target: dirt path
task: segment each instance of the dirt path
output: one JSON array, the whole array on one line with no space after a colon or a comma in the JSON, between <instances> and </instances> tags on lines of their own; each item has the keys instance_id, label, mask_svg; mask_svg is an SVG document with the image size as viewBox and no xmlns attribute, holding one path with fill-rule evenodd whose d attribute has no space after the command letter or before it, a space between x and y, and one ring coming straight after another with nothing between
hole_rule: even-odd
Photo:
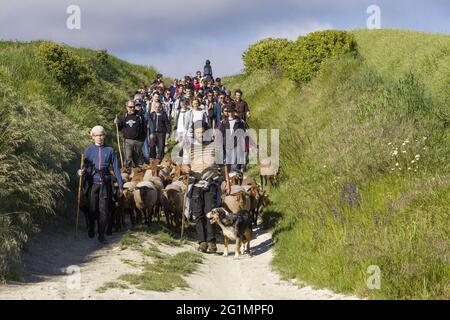
<instances>
[{"instance_id":1,"label":"dirt path","mask_svg":"<svg viewBox=\"0 0 450 320\"><path fill-rule=\"evenodd\" d=\"M0 286L0 299L175 299L295 299L351 299L355 298L336 294L328 290L317 290L310 287L300 288L291 282L280 280L279 275L271 270L269 265L272 258L272 240L270 234L261 229L256 229L252 246L254 253L253 257L244 256L236 261L233 256L234 247L230 245L230 256L206 255L203 263L196 272L185 278L191 288L185 290L179 289L167 293L134 289L110 289L103 293L95 290L107 282L116 280L122 274L139 271L128 261L142 262L144 258L139 252L131 249L121 250L119 244L122 233L113 234L108 245L102 245L90 239L82 232L76 240L74 233L42 234L36 237L24 256L24 283L10 283ZM194 243L180 247L169 247L161 244L160 251L172 254L195 248ZM223 251L223 246L219 244L219 251ZM81 273L71 274L75 270Z\"/></svg>"}]
</instances>

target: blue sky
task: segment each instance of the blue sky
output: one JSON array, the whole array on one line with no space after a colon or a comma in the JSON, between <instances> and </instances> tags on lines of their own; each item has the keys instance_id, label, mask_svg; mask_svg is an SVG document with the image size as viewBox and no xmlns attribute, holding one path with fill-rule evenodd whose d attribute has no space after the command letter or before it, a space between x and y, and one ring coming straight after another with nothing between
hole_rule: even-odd
<instances>
[{"instance_id":1,"label":"blue sky","mask_svg":"<svg viewBox=\"0 0 450 320\"><path fill-rule=\"evenodd\" d=\"M292 39L312 31L327 29L344 29L365 28L368 16L366 12L368 5L378 5L381 10L381 28L394 28L450 34L450 1L442 0L419 1L357 0L221 0L161 0L157 1L131 0L127 1L103 0L60 0L56 1L44 0L0 0L0 40L15 39L25 41L40 39L47 39L79 47L87 47L95 49L106 49L111 53L131 62L153 66L166 75L173 77L194 73L202 68L206 58L211 60L215 77L239 73L242 68L241 54L248 46L260 39L268 37L280 37ZM81 10L81 30L70 30L65 26L68 15L65 11L69 5L78 5Z\"/></svg>"}]
</instances>

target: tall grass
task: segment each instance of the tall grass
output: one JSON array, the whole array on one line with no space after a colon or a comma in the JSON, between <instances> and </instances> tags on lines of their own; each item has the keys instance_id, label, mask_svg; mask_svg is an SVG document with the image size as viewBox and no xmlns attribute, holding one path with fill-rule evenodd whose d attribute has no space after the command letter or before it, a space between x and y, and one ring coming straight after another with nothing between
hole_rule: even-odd
<instances>
[{"instance_id":1,"label":"tall grass","mask_svg":"<svg viewBox=\"0 0 450 320\"><path fill-rule=\"evenodd\" d=\"M150 82L156 72L150 68L131 65L110 56L102 60L103 65L99 63L98 52L86 49L65 48L82 57L85 64L95 75L90 86L78 92L70 92L56 81L36 58L37 49L42 42L23 43L13 42L0 42L0 279L13 276L17 278L20 265L20 250L28 240L31 234L61 215L73 216L75 201L77 179L75 173L78 166L80 153L89 143L88 131L90 127L100 124L107 128L109 144L115 141L112 119L116 113L124 109L126 101L136 88L144 82Z\"/></svg>"},{"instance_id":2,"label":"tall grass","mask_svg":"<svg viewBox=\"0 0 450 320\"><path fill-rule=\"evenodd\" d=\"M259 72L225 79L229 87L242 89L252 111L251 126L259 128L280 128L282 181L279 187L271 193L272 204L264 218L268 222L273 215L282 215L273 230L276 242L273 266L286 277L295 278L313 285L370 298L423 299L450 298L450 292L450 215L450 146L449 105L445 104L450 88L448 79L438 67L449 55L433 60L437 53L450 44L450 37L396 31L356 31L356 36L361 57L344 57L326 62L316 79L299 89L289 81ZM370 265L379 265L381 272L381 289L368 289L367 281L370 275L367 271ZM447 81L436 83L436 73ZM403 46L408 47L416 53L404 52ZM411 45L411 39L418 39L417 45ZM424 42L429 44L426 48L420 47Z\"/></svg>"}]
</instances>

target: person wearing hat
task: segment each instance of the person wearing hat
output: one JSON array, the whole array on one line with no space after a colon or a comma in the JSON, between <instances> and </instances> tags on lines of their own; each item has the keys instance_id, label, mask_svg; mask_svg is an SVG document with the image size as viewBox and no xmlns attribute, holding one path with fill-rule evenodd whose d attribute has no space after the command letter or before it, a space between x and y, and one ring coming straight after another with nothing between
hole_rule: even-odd
<instances>
[{"instance_id":1,"label":"person wearing hat","mask_svg":"<svg viewBox=\"0 0 450 320\"><path fill-rule=\"evenodd\" d=\"M83 168L77 171L79 176L84 176L83 198L87 202L83 205L88 209L87 217L88 229L88 234L90 238L95 238L95 225L97 222L98 238L101 243L106 243L105 232L108 225L112 223L111 215L113 190L112 185L112 179L110 171L111 166L118 183L119 192L118 196L120 197L122 193L123 183L121 176L119 164L116 153L113 148L104 144L106 134L105 129L101 126L95 126L90 133L94 143L85 150Z\"/></svg>"},{"instance_id":2,"label":"person wearing hat","mask_svg":"<svg viewBox=\"0 0 450 320\"><path fill-rule=\"evenodd\" d=\"M245 148L247 124L237 116L236 106L233 104L227 104L223 109L227 116L221 123L221 129L223 141L223 147L226 165L227 165L230 172L235 171L239 171L243 172L245 170L246 158Z\"/></svg>"},{"instance_id":3,"label":"person wearing hat","mask_svg":"<svg viewBox=\"0 0 450 320\"><path fill-rule=\"evenodd\" d=\"M214 86L218 88L218 89L221 93L225 93L226 89L226 88L222 83L222 82L221 78L217 77L215 80Z\"/></svg>"},{"instance_id":4,"label":"person wearing hat","mask_svg":"<svg viewBox=\"0 0 450 320\"><path fill-rule=\"evenodd\" d=\"M136 113L142 116L145 114L145 103L143 99L136 99L134 100L135 108Z\"/></svg>"},{"instance_id":5,"label":"person wearing hat","mask_svg":"<svg viewBox=\"0 0 450 320\"><path fill-rule=\"evenodd\" d=\"M135 167L139 165L141 161L143 144L147 135L146 128L147 128L145 119L141 112L136 110L134 101L130 100L127 104L127 112L123 114L120 118L116 116L114 123L118 125L118 130L123 132L125 151L125 167L130 168L133 163Z\"/></svg>"}]
</instances>

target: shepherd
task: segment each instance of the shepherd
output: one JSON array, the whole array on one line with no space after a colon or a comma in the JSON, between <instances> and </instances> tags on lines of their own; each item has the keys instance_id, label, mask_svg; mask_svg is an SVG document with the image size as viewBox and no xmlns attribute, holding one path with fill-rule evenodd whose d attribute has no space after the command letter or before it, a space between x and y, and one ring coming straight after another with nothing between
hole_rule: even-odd
<instances>
[{"instance_id":1,"label":"shepherd","mask_svg":"<svg viewBox=\"0 0 450 320\"><path fill-rule=\"evenodd\" d=\"M105 236L107 225L112 223L112 198L113 194L110 168L111 166L119 186L118 197L122 196L123 182L117 157L113 148L104 144L106 134L105 129L101 126L95 126L90 133L94 143L86 149L84 153L84 161L82 169L78 170L78 175L84 177L83 198L86 202L85 205L88 209L88 234L90 238L95 238L95 227L96 221L98 228L98 238L101 243L107 243Z\"/></svg>"},{"instance_id":2,"label":"shepherd","mask_svg":"<svg viewBox=\"0 0 450 320\"><path fill-rule=\"evenodd\" d=\"M189 184L186 199L188 203L185 215L188 219L193 216L196 227L198 246L198 250L205 253L214 253L217 251L215 231L215 227L205 215L213 209L221 206L221 188L222 178L226 181L225 191L229 195L230 187L230 183L228 173L227 166L223 166L223 160L220 153L222 146L212 141L212 132L208 131L208 124L204 121L200 120L192 123L193 138L192 143L188 146L183 154L183 159L182 172L189 176ZM220 176L219 169L223 175L223 178Z\"/></svg>"}]
</instances>

